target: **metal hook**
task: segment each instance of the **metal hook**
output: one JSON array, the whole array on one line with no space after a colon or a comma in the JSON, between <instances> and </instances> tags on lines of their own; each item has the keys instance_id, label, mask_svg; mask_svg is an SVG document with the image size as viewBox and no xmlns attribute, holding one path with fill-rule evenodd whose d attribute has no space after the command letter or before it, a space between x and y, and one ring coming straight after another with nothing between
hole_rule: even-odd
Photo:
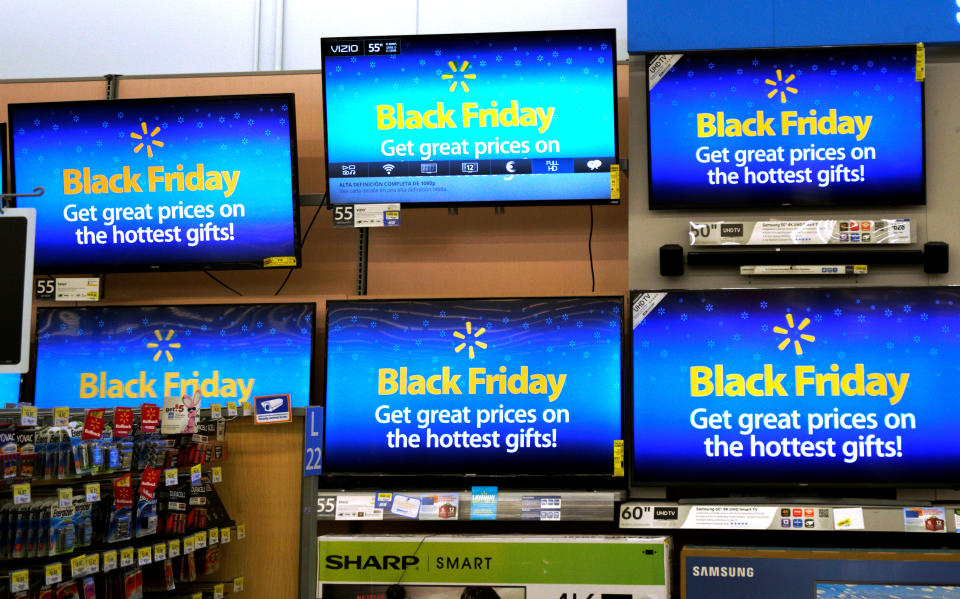
<instances>
[{"instance_id":1,"label":"metal hook","mask_svg":"<svg viewBox=\"0 0 960 599\"><path fill-rule=\"evenodd\" d=\"M39 186L33 189L33 193L16 193L0 194L0 215L4 215L4 208L7 199L12 199L20 197L39 197L44 195L44 188Z\"/></svg>"}]
</instances>

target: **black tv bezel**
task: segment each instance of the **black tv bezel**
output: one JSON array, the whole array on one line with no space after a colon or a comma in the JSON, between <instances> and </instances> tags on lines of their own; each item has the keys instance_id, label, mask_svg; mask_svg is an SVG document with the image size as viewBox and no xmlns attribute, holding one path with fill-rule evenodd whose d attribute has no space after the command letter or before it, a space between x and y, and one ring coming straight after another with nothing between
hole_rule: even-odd
<instances>
[{"instance_id":1,"label":"black tv bezel","mask_svg":"<svg viewBox=\"0 0 960 599\"><path fill-rule=\"evenodd\" d=\"M7 160L7 136L6 123L0 121L0 194L7 193L7 187L8 171L11 169L9 165L13 162Z\"/></svg>"},{"instance_id":2,"label":"black tv bezel","mask_svg":"<svg viewBox=\"0 0 960 599\"><path fill-rule=\"evenodd\" d=\"M456 34L421 34L377 35L322 38L321 61L323 74L322 81L325 182L328 200L327 205L328 209L355 204L334 202L330 193L330 183L329 138L328 131L326 59L330 54L326 51L330 43L338 43L361 42L365 40L399 38L414 38L461 39L465 37L508 38L525 35L568 33L581 32L585 33L604 32L609 36L607 42L611 50L613 113L614 153L618 165L620 160L620 152L618 106L618 83L616 45L616 28L594 28L588 29L516 31L506 32L487 32ZM533 206L620 205L624 194L620 193L621 198L579 199L564 200L560 199L547 200L477 201L409 202L396 202L394 198L384 197L381 203L400 203L403 209L436 207ZM357 205L375 204L379 202L365 202Z\"/></svg>"},{"instance_id":3,"label":"black tv bezel","mask_svg":"<svg viewBox=\"0 0 960 599\"><path fill-rule=\"evenodd\" d=\"M636 297L644 293L686 293L798 291L807 292L827 290L831 292L840 291L853 291L866 292L887 290L920 289L934 290L951 289L960 294L960 285L931 285L900 287L885 285L862 286L858 285L825 287L789 287L785 286L771 287L710 288L630 289L628 307L630 311L629 336L630 358L624 369L624 378L628 381L629 389L625 389L625 396L629 395L629 400L625 400L625 408L629 413L630 452L625 450L625 461L630 493L634 496L634 490L658 487L673 489L762 489L782 490L787 489L850 491L854 493L885 491L900 488L953 488L958 484L945 482L859 481L842 482L814 480L780 481L766 481L755 479L695 480L687 479L638 481L635 459L637 451L635 440L637 433L634 427L634 407L637 399L634 386L633 339L633 304Z\"/></svg>"},{"instance_id":4,"label":"black tv bezel","mask_svg":"<svg viewBox=\"0 0 960 599\"><path fill-rule=\"evenodd\" d=\"M460 474L425 472L412 473L328 471L325 461L322 465L321 479L329 481L368 481L375 486L386 478L407 482L415 477L428 479L433 485L448 481L451 485L466 478L476 484L481 484L485 481L502 482L511 480L534 484L542 480L546 484L554 484L558 481L568 480L578 484L593 482L605 488L623 488L629 478L626 455L624 455L624 476L614 476L614 473L573 473L555 474L502 472L475 474L468 473ZM325 309L323 367L323 407L325 411L329 399L327 390L329 346L329 318L331 307L340 304L403 302L453 302L498 301L577 300L608 300L616 302L621 308L619 316L620 326L620 438L625 444L624 454L628 453L625 435L628 431L625 415L626 396L623 362L627 317L623 307L623 296L602 295L480 297L412 298L408 297L367 299L360 298L350 299L326 300ZM326 434L327 418L325 412L323 426L323 444L322 456L326 455ZM611 447L611 468L613 464L613 447Z\"/></svg>"},{"instance_id":5,"label":"black tv bezel","mask_svg":"<svg viewBox=\"0 0 960 599\"><path fill-rule=\"evenodd\" d=\"M307 406L318 405L314 384L316 375L315 368L316 360L317 324L316 319L318 308L316 301L280 301L276 302L264 301L262 302L245 302L217 303L209 302L185 304L169 303L145 304L101 304L89 306L76 305L70 306L41 306L36 308L34 320L33 340L31 353L32 365L30 372L32 384L27 385L28 381L25 376L21 378L20 391L20 401L36 405L37 366L38 362L40 315L45 310L57 312L68 311L83 311L93 309L133 309L156 308L172 309L213 308L254 307L261 306L265 307L282 305L295 306L305 306L311 309L311 326L308 402ZM30 397L24 397L24 387L29 387ZM121 400L116 405L130 404L129 400ZM290 405L293 409L306 407ZM68 405L71 401L65 401Z\"/></svg>"},{"instance_id":6,"label":"black tv bezel","mask_svg":"<svg viewBox=\"0 0 960 599\"><path fill-rule=\"evenodd\" d=\"M207 101L251 99L257 98L286 99L288 106L288 122L290 130L290 147L293 227L292 234L296 266L265 267L261 260L222 262L211 263L193 262L150 264L107 264L64 266L59 265L45 266L39 264L34 268L37 274L125 273L203 271L214 270L247 270L277 268L298 268L302 266L300 227L300 209L295 94L291 92L277 93L249 94L229 94L198 96L181 96L138 98L125 98L113 100L86 100L28 103L12 103L8 105L9 136L11 157L15 154L16 142L12 118L19 106L43 107L53 106L107 104L117 106L147 102ZM16 190L15 163L10 159L10 190Z\"/></svg>"},{"instance_id":7,"label":"black tv bezel","mask_svg":"<svg viewBox=\"0 0 960 599\"><path fill-rule=\"evenodd\" d=\"M874 207L925 206L927 193L927 176L925 84L925 80L919 82L920 88L921 118L921 165L922 177L919 201L897 202L878 202L868 198L858 201L819 200L803 202L790 202L774 198L763 201L696 202L670 203L655 201L653 191L651 131L650 122L650 85L645 86L645 103L647 190L648 209L652 211L670 211L687 212L695 210L768 210L772 208L852 208L867 209ZM782 47L736 48L712 50L698 50L648 53L644 54L644 67L645 81L648 80L650 63L653 58L661 54L722 55L749 52L774 53L793 53L811 50L819 50L916 48L914 44L858 44L854 45L837 45Z\"/></svg>"}]
</instances>

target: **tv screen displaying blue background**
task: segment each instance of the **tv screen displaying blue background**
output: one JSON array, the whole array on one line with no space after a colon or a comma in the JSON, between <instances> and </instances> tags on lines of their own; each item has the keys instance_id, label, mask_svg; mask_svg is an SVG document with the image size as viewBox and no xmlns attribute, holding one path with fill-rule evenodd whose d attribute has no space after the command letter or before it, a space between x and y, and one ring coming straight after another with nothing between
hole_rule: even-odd
<instances>
[{"instance_id":1,"label":"tv screen displaying blue background","mask_svg":"<svg viewBox=\"0 0 960 599\"><path fill-rule=\"evenodd\" d=\"M0 193L6 192L7 161L6 142L6 129L4 123L0 123Z\"/></svg>"},{"instance_id":2,"label":"tv screen displaying blue background","mask_svg":"<svg viewBox=\"0 0 960 599\"><path fill-rule=\"evenodd\" d=\"M442 474L613 475L614 440L621 439L621 299L593 298L378 301L328 302L324 471L330 473Z\"/></svg>"},{"instance_id":3,"label":"tv screen displaying blue background","mask_svg":"<svg viewBox=\"0 0 960 599\"><path fill-rule=\"evenodd\" d=\"M867 205L886 204L921 204L925 203L923 83L915 81L916 49L911 45L699 52L679 54L675 64L664 55L648 55L648 73L652 87L648 93L649 178L650 208L735 207L807 204Z\"/></svg>"},{"instance_id":4,"label":"tv screen displaying blue background","mask_svg":"<svg viewBox=\"0 0 960 599\"><path fill-rule=\"evenodd\" d=\"M615 38L612 30L594 30L323 39L323 59L328 190L332 204L395 202L407 204L498 204L522 202L618 202Z\"/></svg>"},{"instance_id":5,"label":"tv screen displaying blue background","mask_svg":"<svg viewBox=\"0 0 960 599\"><path fill-rule=\"evenodd\" d=\"M957 479L960 456L953 388L960 366L960 287L922 287L899 289L875 288L793 289L652 292L638 294L633 303L634 485L665 483L815 483L936 484Z\"/></svg>"},{"instance_id":6,"label":"tv screen displaying blue background","mask_svg":"<svg viewBox=\"0 0 960 599\"><path fill-rule=\"evenodd\" d=\"M7 404L7 403L16 404L19 400L19 395L21 375L13 373L2 373L0 376L0 403Z\"/></svg>"},{"instance_id":7,"label":"tv screen displaying blue background","mask_svg":"<svg viewBox=\"0 0 960 599\"><path fill-rule=\"evenodd\" d=\"M199 382L204 408L211 403L242 402L261 395L290 394L293 406L305 406L309 404L315 305L300 303L130 307L38 308L35 405L43 408L67 405L78 408L132 406L148 403L162 405L164 397L194 393Z\"/></svg>"},{"instance_id":8,"label":"tv screen displaying blue background","mask_svg":"<svg viewBox=\"0 0 960 599\"><path fill-rule=\"evenodd\" d=\"M292 93L271 95L16 104L9 107L14 185L21 194L43 186L43 197L18 199L18 206L37 208L36 269L48 272L86 272L213 267L264 267L264 258L299 257L295 168L294 107Z\"/></svg>"}]
</instances>

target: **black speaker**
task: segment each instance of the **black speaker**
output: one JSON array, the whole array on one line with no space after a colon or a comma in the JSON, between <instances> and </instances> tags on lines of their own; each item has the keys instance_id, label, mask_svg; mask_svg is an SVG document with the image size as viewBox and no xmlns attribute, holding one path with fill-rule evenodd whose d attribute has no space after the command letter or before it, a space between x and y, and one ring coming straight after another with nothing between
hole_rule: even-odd
<instances>
[{"instance_id":1,"label":"black speaker","mask_svg":"<svg viewBox=\"0 0 960 599\"><path fill-rule=\"evenodd\" d=\"M661 276L679 276L684 274L684 256L682 246L677 244L665 244L660 247L660 272Z\"/></svg>"},{"instance_id":2,"label":"black speaker","mask_svg":"<svg viewBox=\"0 0 960 599\"><path fill-rule=\"evenodd\" d=\"M948 272L949 268L949 246L946 242L934 241L924 243L924 272L931 274L944 274Z\"/></svg>"}]
</instances>

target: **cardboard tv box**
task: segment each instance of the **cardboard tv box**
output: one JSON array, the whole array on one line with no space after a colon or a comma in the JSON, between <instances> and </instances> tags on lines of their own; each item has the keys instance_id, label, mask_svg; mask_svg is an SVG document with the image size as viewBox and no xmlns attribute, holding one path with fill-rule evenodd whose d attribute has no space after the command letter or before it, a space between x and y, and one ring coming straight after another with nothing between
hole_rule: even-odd
<instances>
[{"instance_id":1,"label":"cardboard tv box","mask_svg":"<svg viewBox=\"0 0 960 599\"><path fill-rule=\"evenodd\" d=\"M681 551L681 599L860 599L960 599L960 551L934 550L869 550L706 547L688 546Z\"/></svg>"},{"instance_id":2,"label":"cardboard tv box","mask_svg":"<svg viewBox=\"0 0 960 599\"><path fill-rule=\"evenodd\" d=\"M318 541L318 575L317 596L330 599L669 599L670 537L600 536L359 536L319 536Z\"/></svg>"}]
</instances>

